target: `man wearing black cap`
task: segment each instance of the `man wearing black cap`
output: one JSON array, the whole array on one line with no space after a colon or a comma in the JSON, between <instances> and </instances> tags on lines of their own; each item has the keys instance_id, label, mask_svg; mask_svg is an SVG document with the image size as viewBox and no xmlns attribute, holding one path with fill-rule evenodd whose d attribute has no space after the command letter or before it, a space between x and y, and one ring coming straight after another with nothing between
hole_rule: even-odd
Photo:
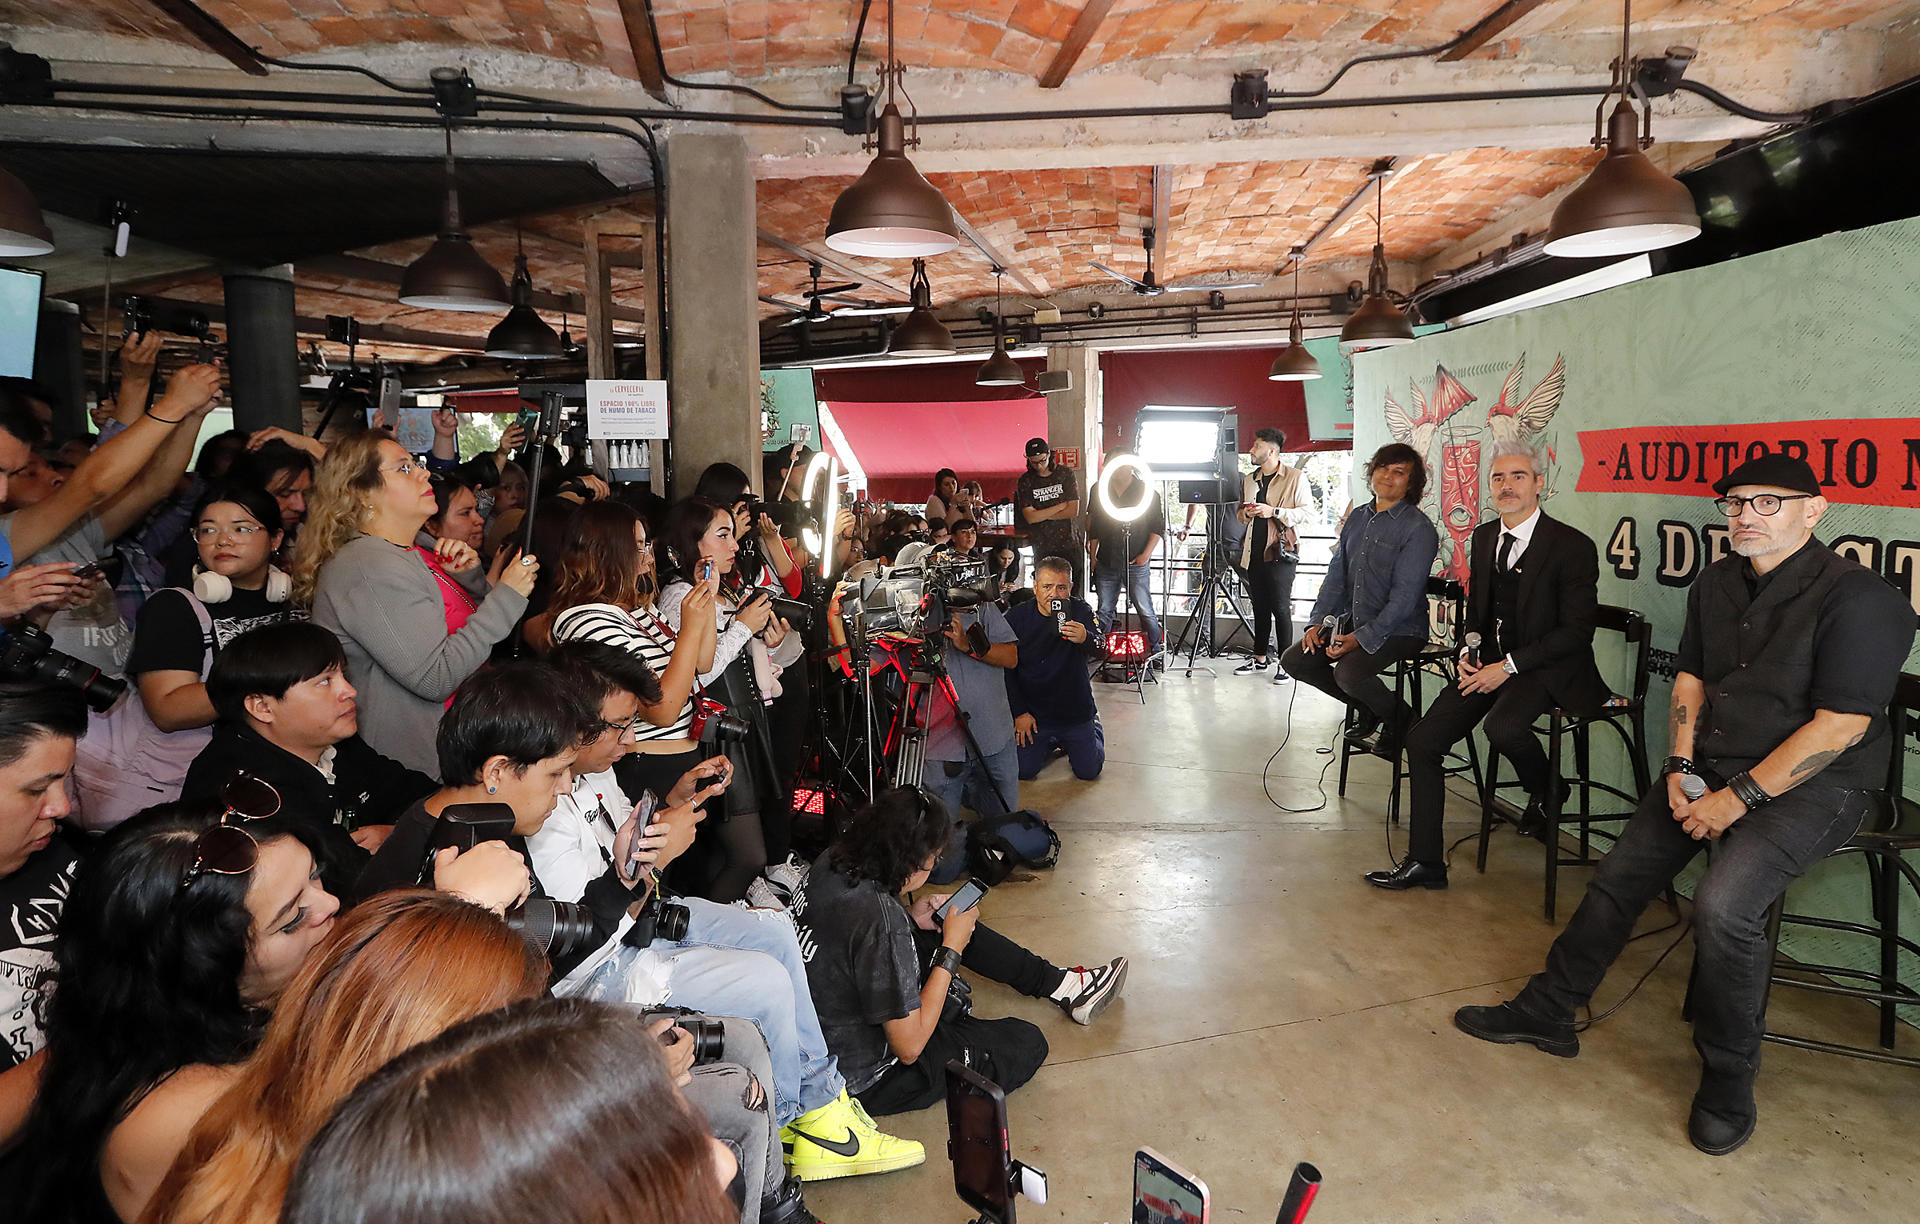
<instances>
[{"instance_id":1,"label":"man wearing black cap","mask_svg":"<svg viewBox=\"0 0 1920 1224\"><path fill-rule=\"evenodd\" d=\"M1073 585L1076 592L1085 591L1083 551L1078 543L1076 524L1080 509L1077 485L1073 471L1052 465L1050 446L1045 438L1035 437L1028 440L1025 447L1027 469L1018 480L1014 499L1036 559L1052 556L1069 558L1073 567Z\"/></svg>"},{"instance_id":2,"label":"man wearing black cap","mask_svg":"<svg viewBox=\"0 0 1920 1224\"><path fill-rule=\"evenodd\" d=\"M1670 718L1671 754L1548 955L1546 967L1513 999L1494 1007L1462 1007L1455 1025L1483 1041L1530 1044L1563 1058L1579 1053L1574 1024L1649 904L1710 840L1719 842L1694 895L1695 970L1692 999L1695 1045L1704 1066L1689 1118L1689 1138L1703 1153L1726 1155L1750 1138L1757 1119L1752 1088L1761 1046L1770 964L1764 916L1792 881L1849 839L1873 810L1887 775L1891 742L1885 712L1914 638L1915 617L1907 599L1871 571L1836 554L1812 536L1828 505L1810 467L1800 459L1769 455L1745 463L1714 484L1735 553L1706 567L1692 586L1676 667Z\"/></svg>"}]
</instances>

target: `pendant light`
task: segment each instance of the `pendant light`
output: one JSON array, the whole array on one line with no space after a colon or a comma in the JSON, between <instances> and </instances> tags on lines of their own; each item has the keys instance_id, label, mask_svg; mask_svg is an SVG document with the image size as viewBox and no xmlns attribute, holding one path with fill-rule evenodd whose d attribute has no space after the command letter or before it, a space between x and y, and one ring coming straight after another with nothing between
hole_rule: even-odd
<instances>
[{"instance_id":1,"label":"pendant light","mask_svg":"<svg viewBox=\"0 0 1920 1224\"><path fill-rule=\"evenodd\" d=\"M951 356L957 352L951 333L932 313L930 290L924 259L915 258L910 283L910 297L913 309L893 332L888 345L888 353L919 356Z\"/></svg>"},{"instance_id":2,"label":"pendant light","mask_svg":"<svg viewBox=\"0 0 1920 1224\"><path fill-rule=\"evenodd\" d=\"M52 234L32 193L21 180L0 168L0 256L30 257L48 254L54 249Z\"/></svg>"},{"instance_id":3,"label":"pendant light","mask_svg":"<svg viewBox=\"0 0 1920 1224\"><path fill-rule=\"evenodd\" d=\"M1633 62L1630 57L1631 0L1624 0L1621 56L1614 62L1614 81L1596 109L1594 146L1604 147L1607 153L1582 184L1562 200L1554 213L1543 248L1546 254L1563 257L1597 257L1635 254L1669 247L1698 236L1702 225L1689 189L1654 165L1642 150L1650 145L1651 102L1644 118L1636 113L1630 99ZM1621 95L1601 137L1601 116L1615 89Z\"/></svg>"},{"instance_id":4,"label":"pendant light","mask_svg":"<svg viewBox=\"0 0 1920 1224\"><path fill-rule=\"evenodd\" d=\"M887 0L887 63L881 70L888 99L878 118L876 155L863 175L839 195L832 208L825 239L827 247L847 254L886 258L922 257L946 252L958 246L959 233L951 208L939 191L918 172L906 155L908 144L918 144L917 135L909 142L904 119L894 99L897 83L905 69L894 56L894 4Z\"/></svg>"},{"instance_id":5,"label":"pendant light","mask_svg":"<svg viewBox=\"0 0 1920 1224\"><path fill-rule=\"evenodd\" d=\"M474 312L493 311L510 304L507 287L494 268L473 248L461 222L451 135L451 123L445 129L447 194L441 232L430 249L408 266L402 278L398 300L405 305L433 309Z\"/></svg>"},{"instance_id":6,"label":"pendant light","mask_svg":"<svg viewBox=\"0 0 1920 1224\"><path fill-rule=\"evenodd\" d=\"M974 380L978 386L1019 386L1025 384L1025 377L1021 368L1004 349L1004 331L1001 313L1001 277L1004 270L996 266L993 271L996 279L996 305L994 323L994 346L992 355L979 367Z\"/></svg>"},{"instance_id":7,"label":"pendant light","mask_svg":"<svg viewBox=\"0 0 1920 1224\"><path fill-rule=\"evenodd\" d=\"M489 333L484 352L486 356L518 360L553 360L565 356L563 341L531 306L532 286L521 234L516 226L516 250L515 270L510 290L513 305L507 314Z\"/></svg>"},{"instance_id":8,"label":"pendant light","mask_svg":"<svg viewBox=\"0 0 1920 1224\"><path fill-rule=\"evenodd\" d=\"M1303 246L1294 246L1293 251L1294 293L1294 308L1289 330L1289 341L1272 362L1268 376L1271 381L1303 381L1319 379L1323 376L1318 361L1304 346L1304 336L1299 293L1299 274L1305 251Z\"/></svg>"},{"instance_id":9,"label":"pendant light","mask_svg":"<svg viewBox=\"0 0 1920 1224\"><path fill-rule=\"evenodd\" d=\"M1415 337L1411 324L1404 312L1394 305L1388 294L1388 271L1382 238L1382 217L1384 209L1384 174L1377 175L1376 242L1373 247L1367 293L1361 305L1348 319L1342 329L1340 339L1343 348L1358 350L1411 343Z\"/></svg>"}]
</instances>

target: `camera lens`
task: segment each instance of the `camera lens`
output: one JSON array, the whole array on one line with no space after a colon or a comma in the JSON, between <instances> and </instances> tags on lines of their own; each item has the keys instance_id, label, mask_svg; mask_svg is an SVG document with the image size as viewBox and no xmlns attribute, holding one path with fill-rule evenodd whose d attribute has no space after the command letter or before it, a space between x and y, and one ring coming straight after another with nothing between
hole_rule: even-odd
<instances>
[{"instance_id":1,"label":"camera lens","mask_svg":"<svg viewBox=\"0 0 1920 1224\"><path fill-rule=\"evenodd\" d=\"M596 946L598 939L590 911L583 905L534 896L505 916L508 925L527 939L551 961L564 961Z\"/></svg>"}]
</instances>

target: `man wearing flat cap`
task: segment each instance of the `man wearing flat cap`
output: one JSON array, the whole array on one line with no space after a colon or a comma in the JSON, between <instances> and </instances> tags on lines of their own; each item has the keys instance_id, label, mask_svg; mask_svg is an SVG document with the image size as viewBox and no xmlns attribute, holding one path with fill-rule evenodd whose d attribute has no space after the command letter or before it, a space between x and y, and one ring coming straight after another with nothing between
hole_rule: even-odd
<instances>
[{"instance_id":1,"label":"man wearing flat cap","mask_svg":"<svg viewBox=\"0 0 1920 1224\"><path fill-rule=\"evenodd\" d=\"M1737 467L1713 486L1730 528L1732 554L1704 568L1690 591L1670 710L1671 753L1548 955L1545 969L1507 1003L1459 1009L1455 1025L1483 1041L1529 1044L1563 1058L1579 1053L1574 1023L1626 943L1640 914L1709 841L1717 843L1694 895L1695 972L1692 999L1694 1042L1704 1067L1687 1123L1691 1142L1703 1152L1721 1156L1743 1145L1757 1124L1753 1085L1761 1047L1770 964L1764 917L1789 884L1842 844L1878 811L1893 745L1885 713L1914 638L1915 618L1907 599L1873 572L1837 554L1812 536L1828 505L1811 468L1803 460L1768 454Z\"/></svg>"},{"instance_id":2,"label":"man wearing flat cap","mask_svg":"<svg viewBox=\"0 0 1920 1224\"><path fill-rule=\"evenodd\" d=\"M1073 567L1073 590L1084 593L1083 552L1078 540L1077 524L1080 511L1079 493L1073 471L1052 464L1050 444L1042 437L1032 437L1025 444L1026 469L1017 481L1014 502L1032 549L1035 562L1052 555L1069 559Z\"/></svg>"}]
</instances>

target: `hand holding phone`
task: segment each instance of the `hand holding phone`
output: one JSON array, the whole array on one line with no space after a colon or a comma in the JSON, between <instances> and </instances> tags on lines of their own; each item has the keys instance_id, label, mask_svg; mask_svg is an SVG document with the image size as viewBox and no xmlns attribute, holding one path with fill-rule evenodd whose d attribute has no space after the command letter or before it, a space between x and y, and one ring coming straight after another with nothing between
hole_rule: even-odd
<instances>
[{"instance_id":1,"label":"hand holding phone","mask_svg":"<svg viewBox=\"0 0 1920 1224\"><path fill-rule=\"evenodd\" d=\"M943 921L952 913L970 910L976 907L988 891L988 886L976 878L969 880L951 895L940 905L934 909L933 916L936 921Z\"/></svg>"}]
</instances>

